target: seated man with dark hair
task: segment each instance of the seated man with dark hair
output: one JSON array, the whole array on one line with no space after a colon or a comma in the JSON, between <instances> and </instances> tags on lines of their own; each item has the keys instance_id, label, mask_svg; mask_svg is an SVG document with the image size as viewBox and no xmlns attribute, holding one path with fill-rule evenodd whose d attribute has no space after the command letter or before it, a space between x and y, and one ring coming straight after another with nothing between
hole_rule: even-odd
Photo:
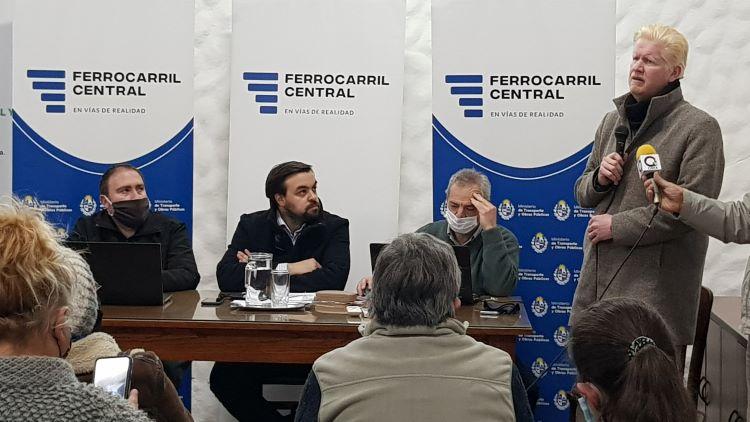
<instances>
[{"instance_id":1,"label":"seated man with dark hair","mask_svg":"<svg viewBox=\"0 0 750 422\"><path fill-rule=\"evenodd\" d=\"M290 275L290 292L312 292L320 290L341 290L345 287L350 266L348 221L323 210L317 194L317 181L311 166L300 162L293 161L280 164L272 168L266 180L265 192L270 204L270 209L242 215L230 245L217 267L217 281L222 291L245 291L244 273L250 253L264 252L273 254L273 265L277 268L286 268ZM232 415L242 421L267 421L282 420L280 416L262 396L262 385L266 382L278 384L280 380L291 383L303 383L311 365L215 363L210 379L211 390Z\"/></svg>"},{"instance_id":2,"label":"seated man with dark hair","mask_svg":"<svg viewBox=\"0 0 750 422\"><path fill-rule=\"evenodd\" d=\"M69 235L70 241L157 243L161 244L161 279L164 291L169 292L196 289L200 279L186 224L160 213L151 211L144 178L139 169L127 163L120 163L112 166L103 174L99 184L100 195L99 200L104 209L94 215L81 217ZM164 361L164 368L171 381L179 388L185 371L190 362Z\"/></svg>"},{"instance_id":3,"label":"seated man with dark hair","mask_svg":"<svg viewBox=\"0 0 750 422\"><path fill-rule=\"evenodd\" d=\"M317 193L317 181L310 165L293 161L274 166L268 174L265 186L265 193L270 203L270 209L242 215L227 251L217 266L217 280L221 291L245 291L244 271L250 252L272 252L274 265L288 268L290 276L290 292L312 292L320 290L341 290L345 287L350 265L348 220L324 211Z\"/></svg>"},{"instance_id":4,"label":"seated man with dark hair","mask_svg":"<svg viewBox=\"0 0 750 422\"><path fill-rule=\"evenodd\" d=\"M371 307L372 321L365 328L364 337L326 354L316 360L307 381L297 412L297 421L349 421L364 420L403 421L531 421L532 417L520 376L507 352L481 343L466 335L466 325L453 318L455 309L460 303L457 298L460 286L459 268L451 246L426 233L403 234L383 249L378 258L373 275Z\"/></svg>"},{"instance_id":5,"label":"seated man with dark hair","mask_svg":"<svg viewBox=\"0 0 750 422\"><path fill-rule=\"evenodd\" d=\"M163 214L150 211L150 205L143 176L140 170L129 164L121 163L111 167L103 174L100 183L100 200L103 210L89 217L81 217L77 222L69 237L70 241L161 243L162 265L162 280L164 291L172 291L191 290L196 288L200 279L191 244L185 224Z\"/></svg>"}]
</instances>

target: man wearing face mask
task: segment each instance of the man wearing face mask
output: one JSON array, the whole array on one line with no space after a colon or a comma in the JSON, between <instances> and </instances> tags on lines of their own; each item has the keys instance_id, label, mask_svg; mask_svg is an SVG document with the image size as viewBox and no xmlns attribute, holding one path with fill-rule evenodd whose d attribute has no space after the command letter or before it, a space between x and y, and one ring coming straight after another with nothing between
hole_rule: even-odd
<instances>
[{"instance_id":1,"label":"man wearing face mask","mask_svg":"<svg viewBox=\"0 0 750 422\"><path fill-rule=\"evenodd\" d=\"M510 295L516 287L518 274L519 246L515 235L507 229L497 224L497 209L490 201L491 186L487 176L473 169L462 169L452 175L449 180L446 195L445 219L428 224L420 228L416 232L425 232L453 245L469 247L470 253L472 289L475 295L506 296ZM365 277L358 283L357 290L360 295L371 285L371 277Z\"/></svg>"},{"instance_id":2,"label":"man wearing face mask","mask_svg":"<svg viewBox=\"0 0 750 422\"><path fill-rule=\"evenodd\" d=\"M516 287L518 275L519 247L516 237L511 231L497 224L497 209L490 201L491 186L487 176L473 169L462 169L452 175L448 183L446 194L445 220L434 222L422 227L416 231L428 233L450 244L469 247L471 262L472 290L475 295L509 296Z\"/></svg>"},{"instance_id":3,"label":"man wearing face mask","mask_svg":"<svg viewBox=\"0 0 750 422\"><path fill-rule=\"evenodd\" d=\"M100 202L104 209L90 217L80 217L70 235L69 240L74 241L157 243L161 243L162 263L162 280L164 291L168 292L195 289L199 282L200 278L185 224L162 214L151 212L144 180L141 172L129 164L115 164L103 174L100 183Z\"/></svg>"}]
</instances>

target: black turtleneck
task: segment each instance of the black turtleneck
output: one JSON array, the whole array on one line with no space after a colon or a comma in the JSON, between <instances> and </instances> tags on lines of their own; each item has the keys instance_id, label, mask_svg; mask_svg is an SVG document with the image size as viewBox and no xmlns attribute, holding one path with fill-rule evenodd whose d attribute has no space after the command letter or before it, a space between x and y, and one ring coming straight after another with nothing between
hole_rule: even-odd
<instances>
[{"instance_id":1,"label":"black turtleneck","mask_svg":"<svg viewBox=\"0 0 750 422\"><path fill-rule=\"evenodd\" d=\"M641 126L645 119L651 102L652 97L646 100L638 102L630 93L627 98L624 105L630 128L630 133L635 134ZM668 84L658 93L653 97L665 95L680 86L679 79Z\"/></svg>"}]
</instances>

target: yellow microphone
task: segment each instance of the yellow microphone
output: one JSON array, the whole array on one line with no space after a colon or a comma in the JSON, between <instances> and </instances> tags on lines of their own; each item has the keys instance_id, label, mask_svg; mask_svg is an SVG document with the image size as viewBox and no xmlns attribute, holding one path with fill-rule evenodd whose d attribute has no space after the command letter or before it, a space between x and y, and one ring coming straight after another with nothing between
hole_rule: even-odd
<instances>
[{"instance_id":1,"label":"yellow microphone","mask_svg":"<svg viewBox=\"0 0 750 422\"><path fill-rule=\"evenodd\" d=\"M659 157L654 147L648 144L644 144L639 147L636 152L637 169L640 177L653 178L654 172L662 170L662 169ZM653 185L654 189L654 195L653 202L658 206L660 202L660 195L657 184L654 181Z\"/></svg>"},{"instance_id":2,"label":"yellow microphone","mask_svg":"<svg viewBox=\"0 0 750 422\"><path fill-rule=\"evenodd\" d=\"M651 155L656 154L656 151L654 147L649 144L646 144L639 146L636 152L636 157L637 159L641 157L643 155Z\"/></svg>"}]
</instances>

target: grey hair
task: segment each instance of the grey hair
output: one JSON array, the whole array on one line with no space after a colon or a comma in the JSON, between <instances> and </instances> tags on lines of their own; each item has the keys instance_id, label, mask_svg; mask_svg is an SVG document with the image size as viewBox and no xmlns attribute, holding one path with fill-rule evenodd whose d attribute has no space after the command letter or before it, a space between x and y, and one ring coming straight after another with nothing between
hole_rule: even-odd
<instances>
[{"instance_id":1,"label":"grey hair","mask_svg":"<svg viewBox=\"0 0 750 422\"><path fill-rule=\"evenodd\" d=\"M371 309L374 318L381 324L395 326L425 326L434 327L448 318L454 316L453 301L457 297L460 286L460 271L452 248L446 243L426 233L408 233L400 236L382 250L378 257L373 274L373 295Z\"/></svg>"},{"instance_id":2,"label":"grey hair","mask_svg":"<svg viewBox=\"0 0 750 422\"><path fill-rule=\"evenodd\" d=\"M455 184L463 186L472 185L477 185L479 188L483 197L489 200L491 192L491 185L488 177L484 174L472 168L467 168L459 170L450 177L445 193L447 198L451 187Z\"/></svg>"}]
</instances>

